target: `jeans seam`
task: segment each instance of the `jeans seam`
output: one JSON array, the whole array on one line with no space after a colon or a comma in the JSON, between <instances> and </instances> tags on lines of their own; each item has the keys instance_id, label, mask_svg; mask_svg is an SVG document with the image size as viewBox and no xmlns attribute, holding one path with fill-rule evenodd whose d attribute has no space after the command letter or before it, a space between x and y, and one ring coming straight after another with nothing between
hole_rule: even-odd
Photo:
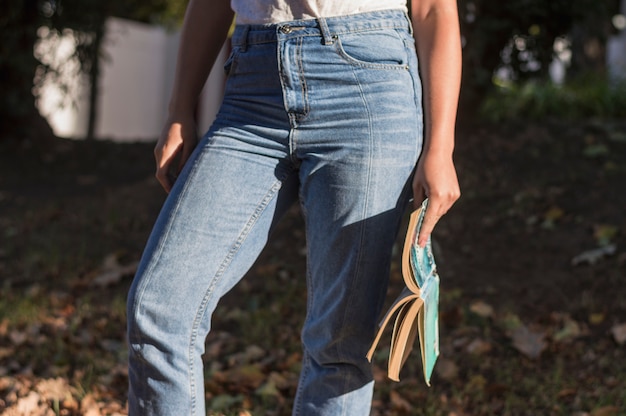
<instances>
[{"instance_id":1,"label":"jeans seam","mask_svg":"<svg viewBox=\"0 0 626 416\"><path fill-rule=\"evenodd\" d=\"M333 43L336 53L343 61L349 65L367 69L382 70L399 71L408 70L409 66L406 64L386 64L373 62L369 62L360 60L353 57L344 50L341 40L341 36L336 36L336 42ZM404 44L404 40L399 39Z\"/></svg>"},{"instance_id":2,"label":"jeans seam","mask_svg":"<svg viewBox=\"0 0 626 416\"><path fill-rule=\"evenodd\" d=\"M305 118L309 113L309 109L308 92L305 73L304 68L302 56L303 42L303 38L298 38L298 46L296 50L297 67L299 72L300 84L302 91L303 109L298 118L301 119Z\"/></svg>"},{"instance_id":3,"label":"jeans seam","mask_svg":"<svg viewBox=\"0 0 626 416\"><path fill-rule=\"evenodd\" d=\"M305 350L303 353L303 363L301 372L300 381L298 384L296 394L297 401L294 403L293 416L297 416L301 414L302 404L301 398L303 393L303 386L307 377L309 372L310 364L311 359L309 354Z\"/></svg>"},{"instance_id":4,"label":"jeans seam","mask_svg":"<svg viewBox=\"0 0 626 416\"><path fill-rule=\"evenodd\" d=\"M191 337L189 341L188 362L191 377L190 378L192 392L195 392L195 386L193 383L193 362L194 348L197 341L198 329L206 312L206 307L210 299L213 294L218 281L222 277L246 239L257 220L281 187L283 183L278 179L270 188L256 208L240 232L237 239L230 249L213 277L196 313L191 332ZM192 415L195 411L195 405L192 409Z\"/></svg>"},{"instance_id":5,"label":"jeans seam","mask_svg":"<svg viewBox=\"0 0 626 416\"><path fill-rule=\"evenodd\" d=\"M147 287L153 277L153 273L158 264L161 260L162 253L172 229L175 218L180 210L183 201L189 190L193 178L197 171L202 154L195 161L177 198L175 206L173 207L165 229L153 256L153 260L148 268L143 275L148 277L142 281L143 285L140 292L135 297L135 301L133 305L133 316L139 316L140 312L140 306ZM191 409L193 415L195 412L195 398L193 386L193 377L190 377L191 389L190 393L191 401ZM136 354L140 351L131 344L132 347ZM142 337L141 343L144 342Z\"/></svg>"},{"instance_id":6,"label":"jeans seam","mask_svg":"<svg viewBox=\"0 0 626 416\"><path fill-rule=\"evenodd\" d=\"M372 130L372 115L360 81L354 69L352 69L358 86L360 95L367 113L368 127L368 159L366 177L365 189L369 191L371 182L372 170L373 149ZM365 224L369 203L369 195L366 191L363 198L364 199L359 230L359 250L357 254L356 263L354 273L350 281L350 288L352 288L360 273L361 267L361 257L363 252L362 248L364 244L365 236ZM346 304L342 320L342 328L344 328L348 319L348 314L354 291L350 290L350 294ZM346 361L343 351L343 346L338 344L337 355L342 361ZM343 392L348 390L350 373L349 371L344 379L344 387Z\"/></svg>"}]
</instances>

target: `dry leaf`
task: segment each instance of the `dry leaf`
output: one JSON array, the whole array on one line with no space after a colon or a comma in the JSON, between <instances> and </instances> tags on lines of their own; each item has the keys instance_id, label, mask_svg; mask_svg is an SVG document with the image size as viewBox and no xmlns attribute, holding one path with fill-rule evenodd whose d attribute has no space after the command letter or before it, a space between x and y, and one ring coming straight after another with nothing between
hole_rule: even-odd
<instances>
[{"instance_id":1,"label":"dry leaf","mask_svg":"<svg viewBox=\"0 0 626 416\"><path fill-rule=\"evenodd\" d=\"M619 415L620 410L618 407L614 406L605 406L600 408L599 408L591 412L591 416L615 416Z\"/></svg>"},{"instance_id":2,"label":"dry leaf","mask_svg":"<svg viewBox=\"0 0 626 416\"><path fill-rule=\"evenodd\" d=\"M609 256L614 255L617 249L616 245L611 244L599 248L586 251L574 257L571 262L573 266L584 264L594 265L600 260L605 257Z\"/></svg>"},{"instance_id":3,"label":"dry leaf","mask_svg":"<svg viewBox=\"0 0 626 416\"><path fill-rule=\"evenodd\" d=\"M266 376L259 365L246 365L244 366L236 367L221 374L221 375L227 383L238 386L239 388L248 389L256 389L266 380ZM218 375L213 376L217 379Z\"/></svg>"},{"instance_id":4,"label":"dry leaf","mask_svg":"<svg viewBox=\"0 0 626 416\"><path fill-rule=\"evenodd\" d=\"M39 405L40 395L33 391L32 391L25 397L23 397L18 400L15 409L18 413L15 414L24 415L29 415L33 413L38 409Z\"/></svg>"},{"instance_id":5,"label":"dry leaf","mask_svg":"<svg viewBox=\"0 0 626 416\"><path fill-rule=\"evenodd\" d=\"M470 306L470 311L479 316L483 318L492 318L494 314L494 310L492 306L488 304L483 301L475 301Z\"/></svg>"},{"instance_id":6,"label":"dry leaf","mask_svg":"<svg viewBox=\"0 0 626 416\"><path fill-rule=\"evenodd\" d=\"M606 317L604 313L591 313L589 316L589 323L593 325L598 325L602 323Z\"/></svg>"},{"instance_id":7,"label":"dry leaf","mask_svg":"<svg viewBox=\"0 0 626 416\"><path fill-rule=\"evenodd\" d=\"M557 393L557 397L560 399L562 399L568 397L572 397L576 396L577 392L577 390L573 388L566 388L561 390Z\"/></svg>"},{"instance_id":8,"label":"dry leaf","mask_svg":"<svg viewBox=\"0 0 626 416\"><path fill-rule=\"evenodd\" d=\"M270 396L275 397L280 397L281 395L278 389L275 384L271 381L268 381L255 390L255 394L266 397Z\"/></svg>"},{"instance_id":9,"label":"dry leaf","mask_svg":"<svg viewBox=\"0 0 626 416\"><path fill-rule=\"evenodd\" d=\"M267 352L263 349L258 346L254 345L249 345L245 351L233 354L228 357L228 365L233 366L247 364L257 361L267 356Z\"/></svg>"},{"instance_id":10,"label":"dry leaf","mask_svg":"<svg viewBox=\"0 0 626 416\"><path fill-rule=\"evenodd\" d=\"M565 342L570 341L582 335L583 331L578 323L574 320L569 317L564 317L564 325L562 329L555 333L553 337L555 341L561 342Z\"/></svg>"},{"instance_id":11,"label":"dry leaf","mask_svg":"<svg viewBox=\"0 0 626 416\"><path fill-rule=\"evenodd\" d=\"M81 401L81 406L80 404L81 411L81 415L86 416L100 416L100 410L98 405L95 399L91 394L87 394Z\"/></svg>"},{"instance_id":12,"label":"dry leaf","mask_svg":"<svg viewBox=\"0 0 626 416\"><path fill-rule=\"evenodd\" d=\"M482 355L491 351L492 349L492 345L490 342L479 339L475 339L467 345L466 350L469 354Z\"/></svg>"},{"instance_id":13,"label":"dry leaf","mask_svg":"<svg viewBox=\"0 0 626 416\"><path fill-rule=\"evenodd\" d=\"M624 345L626 342L626 323L622 323L624 324L618 324L613 326L611 329L612 334L616 342L620 345Z\"/></svg>"},{"instance_id":14,"label":"dry leaf","mask_svg":"<svg viewBox=\"0 0 626 416\"><path fill-rule=\"evenodd\" d=\"M7 335L8 333L9 324L9 320L6 318L5 318L0 321L0 337L3 337Z\"/></svg>"},{"instance_id":15,"label":"dry leaf","mask_svg":"<svg viewBox=\"0 0 626 416\"><path fill-rule=\"evenodd\" d=\"M545 333L538 331L534 331L523 325L522 325L511 332L511 336L513 345L516 349L529 358L534 359L538 358L547 347L547 343L545 341Z\"/></svg>"},{"instance_id":16,"label":"dry leaf","mask_svg":"<svg viewBox=\"0 0 626 416\"><path fill-rule=\"evenodd\" d=\"M63 400L71 396L71 388L68 383L66 379L59 377L54 379L49 379L43 380L38 383L35 388L46 400Z\"/></svg>"},{"instance_id":17,"label":"dry leaf","mask_svg":"<svg viewBox=\"0 0 626 416\"><path fill-rule=\"evenodd\" d=\"M607 224L600 224L594 226L594 237L600 246L604 246L609 245L616 235L618 234L619 228L613 225Z\"/></svg>"},{"instance_id":18,"label":"dry leaf","mask_svg":"<svg viewBox=\"0 0 626 416\"><path fill-rule=\"evenodd\" d=\"M128 265L120 265L117 254L113 254L110 254L105 258L101 267L95 278L89 283L93 286L104 287L119 283L124 276L130 275L135 273L138 263L139 262L134 262Z\"/></svg>"}]
</instances>

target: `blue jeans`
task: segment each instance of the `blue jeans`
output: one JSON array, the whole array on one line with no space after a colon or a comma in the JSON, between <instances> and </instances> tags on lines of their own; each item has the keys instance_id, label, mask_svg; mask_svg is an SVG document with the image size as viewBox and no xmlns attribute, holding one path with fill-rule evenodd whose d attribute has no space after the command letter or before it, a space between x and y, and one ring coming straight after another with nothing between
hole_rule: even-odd
<instances>
[{"instance_id":1,"label":"blue jeans","mask_svg":"<svg viewBox=\"0 0 626 416\"><path fill-rule=\"evenodd\" d=\"M217 301L243 277L259 255L278 219L296 201L300 202L306 225L308 308L302 333L303 362L293 415L369 415L373 386L372 368L366 359L386 293L392 246L410 194L410 180L422 146L421 87L410 24L404 12L387 10L333 18L297 21L267 26L237 26L233 38L233 52L225 67L228 74L225 97L216 121L194 151L166 201L149 240L130 292L128 304L130 415L205 415L202 353Z\"/></svg>"}]
</instances>

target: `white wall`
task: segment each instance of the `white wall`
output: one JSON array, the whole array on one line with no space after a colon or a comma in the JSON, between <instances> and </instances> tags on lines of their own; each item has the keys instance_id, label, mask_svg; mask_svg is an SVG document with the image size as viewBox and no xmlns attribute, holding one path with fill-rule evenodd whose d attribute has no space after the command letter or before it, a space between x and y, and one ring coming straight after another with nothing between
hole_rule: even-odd
<instances>
[{"instance_id":1,"label":"white wall","mask_svg":"<svg viewBox=\"0 0 626 416\"><path fill-rule=\"evenodd\" d=\"M179 33L169 33L163 28L111 17L107 22L101 62L95 131L96 138L120 141L153 141L158 137L165 119L167 106L173 81L179 37ZM60 137L82 138L87 134L88 86L83 76L82 82L69 78L69 84L75 84L69 93L78 105L61 108L57 104L61 93L54 80L47 80L39 105L40 111L47 117L55 133ZM201 96L199 114L199 130L203 133L213 120L221 99L224 80L222 67L226 52L225 48L207 82L212 86ZM58 45L63 44L65 53L71 53L72 36L69 32ZM40 53L48 54L44 57L53 62L63 62L60 58L52 56L48 48L42 47Z\"/></svg>"}]
</instances>

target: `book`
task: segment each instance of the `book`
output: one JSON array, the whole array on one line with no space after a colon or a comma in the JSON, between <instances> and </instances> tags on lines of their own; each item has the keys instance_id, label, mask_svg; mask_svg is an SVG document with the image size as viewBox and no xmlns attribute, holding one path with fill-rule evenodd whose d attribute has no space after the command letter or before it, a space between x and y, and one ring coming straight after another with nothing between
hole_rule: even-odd
<instances>
[{"instance_id":1,"label":"book","mask_svg":"<svg viewBox=\"0 0 626 416\"><path fill-rule=\"evenodd\" d=\"M370 362L385 329L395 316L391 337L388 366L388 376L391 380L399 381L399 374L410 353L417 337L419 341L424 378L427 385L430 386L430 380L436 360L439 355L439 330L438 319L439 285L440 280L438 275L430 238L424 248L420 247L417 243L419 233L427 207L427 198L418 209L411 213L402 255L402 274L405 286L385 315L367 356Z\"/></svg>"}]
</instances>

